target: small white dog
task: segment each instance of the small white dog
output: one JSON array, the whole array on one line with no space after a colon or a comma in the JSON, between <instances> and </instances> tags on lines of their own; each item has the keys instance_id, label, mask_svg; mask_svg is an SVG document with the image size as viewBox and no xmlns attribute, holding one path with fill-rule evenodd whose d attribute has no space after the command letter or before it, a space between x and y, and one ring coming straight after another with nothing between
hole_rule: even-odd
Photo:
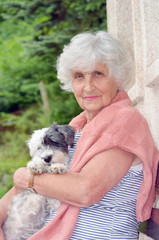
<instances>
[{"instance_id":1,"label":"small white dog","mask_svg":"<svg viewBox=\"0 0 159 240\"><path fill-rule=\"evenodd\" d=\"M50 127L35 131L30 139L27 141L32 159L29 163L28 161L27 167L30 173L40 174L44 172L53 173L64 173L67 171L68 155L68 146L73 146L74 142L74 134L75 132L73 128L67 125L58 125L55 123ZM7 240L25 240L27 239L44 226L45 220L50 213L54 210L57 210L60 206L60 201L53 199L37 194L31 189L26 189L14 197L12 202L9 207L8 216L2 227Z\"/></svg>"}]
</instances>

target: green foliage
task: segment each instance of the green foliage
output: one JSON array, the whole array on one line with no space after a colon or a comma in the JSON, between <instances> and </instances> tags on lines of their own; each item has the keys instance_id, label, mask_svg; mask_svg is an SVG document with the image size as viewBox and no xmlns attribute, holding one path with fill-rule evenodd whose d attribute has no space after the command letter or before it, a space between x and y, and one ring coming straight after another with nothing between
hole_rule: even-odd
<instances>
[{"instance_id":1,"label":"green foliage","mask_svg":"<svg viewBox=\"0 0 159 240\"><path fill-rule=\"evenodd\" d=\"M4 41L0 48L1 55L0 56L0 100L1 104L0 107L0 111L10 112L29 105L35 102L40 102L40 94L38 84L40 80L53 81L53 78L56 78L54 73L53 73L51 64L43 60L38 56L30 57L26 56L18 37L14 37L14 38Z\"/></svg>"},{"instance_id":2,"label":"green foliage","mask_svg":"<svg viewBox=\"0 0 159 240\"><path fill-rule=\"evenodd\" d=\"M15 132L9 132L9 131L5 134L5 138L4 135L2 140L1 138L2 144L0 147L0 193L0 197L2 197L5 192L11 188L13 184L12 179L13 174L17 168L22 167L20 166L25 166L26 161L29 159L27 147L26 147L24 134L19 135Z\"/></svg>"},{"instance_id":3,"label":"green foliage","mask_svg":"<svg viewBox=\"0 0 159 240\"><path fill-rule=\"evenodd\" d=\"M68 92L61 91L61 90L57 81L48 85L47 88L50 104L51 111L50 115L50 119L54 119L56 122L58 118L58 124L64 124L69 123L71 119L81 112L81 110L75 99L73 94Z\"/></svg>"},{"instance_id":4,"label":"green foliage","mask_svg":"<svg viewBox=\"0 0 159 240\"><path fill-rule=\"evenodd\" d=\"M146 221L142 222L139 226L138 231L143 233L146 234L147 222L148 221Z\"/></svg>"},{"instance_id":5,"label":"green foliage","mask_svg":"<svg viewBox=\"0 0 159 240\"><path fill-rule=\"evenodd\" d=\"M98 0L100 1L92 0L51 0L28 0L26 1L5 1L2 5L5 10L5 14L2 15L4 19L10 19L11 17L17 22L18 19L23 20L30 25L31 24L33 28L32 37L31 35L30 41L25 42L27 48L29 48L29 53L39 55L45 57L50 54L56 54L60 52L62 46L69 41L72 36L77 33L83 31L89 30L93 30L106 29L106 4L105 0Z\"/></svg>"}]
</instances>

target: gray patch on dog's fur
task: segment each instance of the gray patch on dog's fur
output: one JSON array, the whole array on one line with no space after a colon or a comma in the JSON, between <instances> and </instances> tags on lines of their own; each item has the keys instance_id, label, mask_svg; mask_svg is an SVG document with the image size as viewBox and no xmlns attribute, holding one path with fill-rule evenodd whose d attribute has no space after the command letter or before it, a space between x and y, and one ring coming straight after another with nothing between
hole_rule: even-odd
<instances>
[{"instance_id":1,"label":"gray patch on dog's fur","mask_svg":"<svg viewBox=\"0 0 159 240\"><path fill-rule=\"evenodd\" d=\"M56 123L52 123L54 124L46 131L46 135L44 137L44 144L47 145L54 146L61 149L63 151L67 152L68 146L73 147L74 141L74 137L75 131L71 126L67 125L57 125Z\"/></svg>"}]
</instances>

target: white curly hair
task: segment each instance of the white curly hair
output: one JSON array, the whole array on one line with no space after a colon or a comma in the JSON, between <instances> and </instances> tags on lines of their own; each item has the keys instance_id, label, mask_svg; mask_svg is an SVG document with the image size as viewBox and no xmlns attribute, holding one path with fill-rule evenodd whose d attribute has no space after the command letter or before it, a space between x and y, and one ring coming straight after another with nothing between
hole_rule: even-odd
<instances>
[{"instance_id":1,"label":"white curly hair","mask_svg":"<svg viewBox=\"0 0 159 240\"><path fill-rule=\"evenodd\" d=\"M57 60L57 66L56 64L57 72L57 76L61 83L61 88L68 91L73 91L72 86L72 70L85 71L90 71L94 68L97 63L102 63L106 65L109 71L109 75L113 77L115 81L123 83L120 89L124 88L127 82L129 82L132 77L133 69L133 63L131 58L125 50L119 41L111 36L108 32L104 31L99 31L95 32L85 32L77 35L73 37L68 45L65 45L63 51Z\"/></svg>"}]
</instances>

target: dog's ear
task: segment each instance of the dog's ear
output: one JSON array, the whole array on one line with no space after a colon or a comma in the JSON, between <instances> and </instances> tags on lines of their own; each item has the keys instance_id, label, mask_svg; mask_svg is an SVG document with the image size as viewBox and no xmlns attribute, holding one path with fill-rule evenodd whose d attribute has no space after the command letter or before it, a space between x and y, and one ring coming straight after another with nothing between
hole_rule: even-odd
<instances>
[{"instance_id":1,"label":"dog's ear","mask_svg":"<svg viewBox=\"0 0 159 240\"><path fill-rule=\"evenodd\" d=\"M53 145L58 147L62 147L67 148L69 144L69 146L73 147L74 143L74 139L75 131L71 126L67 125L58 125L54 122L52 126L50 126L46 132L44 139L44 143L46 144Z\"/></svg>"},{"instance_id":2,"label":"dog's ear","mask_svg":"<svg viewBox=\"0 0 159 240\"><path fill-rule=\"evenodd\" d=\"M56 125L57 128L59 132L63 134L65 138L66 143L71 147L73 147L74 143L74 138L75 132L74 128L68 125Z\"/></svg>"},{"instance_id":3,"label":"dog's ear","mask_svg":"<svg viewBox=\"0 0 159 240\"><path fill-rule=\"evenodd\" d=\"M41 129L35 130L30 138L31 139L29 139L26 141L28 146L30 150L30 154L33 158L33 156L37 150L42 144L43 140L43 138L45 134L48 129L49 128L43 128Z\"/></svg>"}]
</instances>

